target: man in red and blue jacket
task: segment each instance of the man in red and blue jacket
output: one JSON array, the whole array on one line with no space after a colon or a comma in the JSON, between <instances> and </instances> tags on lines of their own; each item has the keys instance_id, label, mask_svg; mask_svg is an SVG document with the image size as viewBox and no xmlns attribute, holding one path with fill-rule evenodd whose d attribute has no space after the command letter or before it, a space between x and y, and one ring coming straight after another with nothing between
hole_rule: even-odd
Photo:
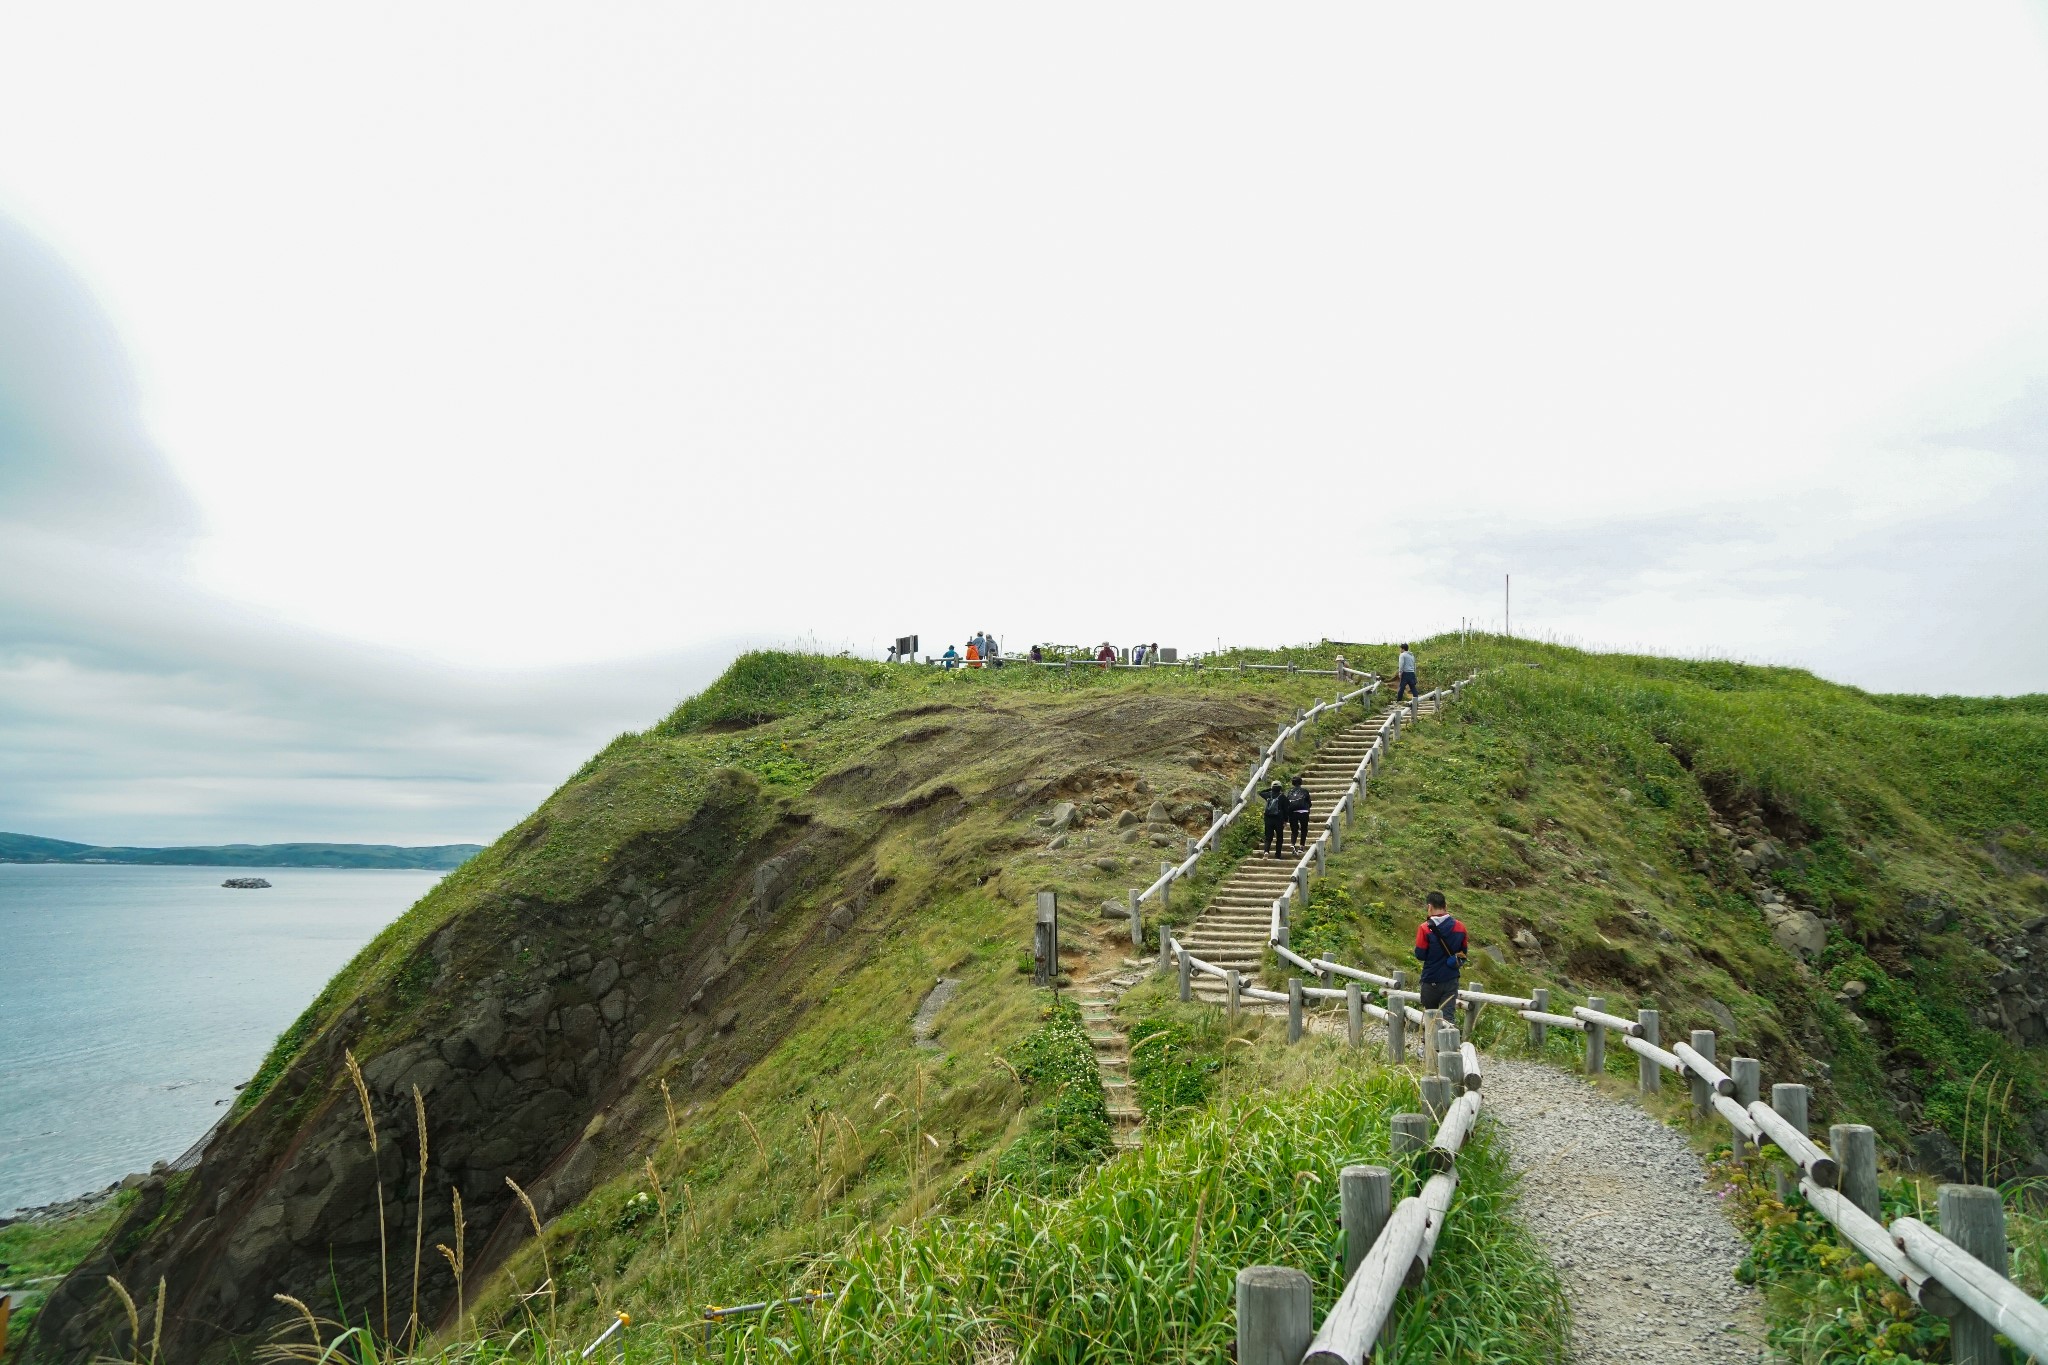
<instances>
[{"instance_id":1,"label":"man in red and blue jacket","mask_svg":"<svg viewBox=\"0 0 2048 1365\"><path fill-rule=\"evenodd\" d=\"M1454 1021L1461 968L1467 955L1468 941L1466 928L1448 912L1446 899L1440 891L1430 891L1426 897L1427 916L1418 928L1414 956L1423 963L1420 975L1420 1005L1424 1012L1440 1006L1445 1023Z\"/></svg>"}]
</instances>

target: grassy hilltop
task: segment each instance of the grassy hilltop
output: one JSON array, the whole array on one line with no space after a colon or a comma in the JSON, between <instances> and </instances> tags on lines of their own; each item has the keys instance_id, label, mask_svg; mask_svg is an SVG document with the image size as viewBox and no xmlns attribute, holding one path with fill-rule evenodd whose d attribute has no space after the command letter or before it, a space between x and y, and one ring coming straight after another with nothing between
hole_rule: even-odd
<instances>
[{"instance_id":1,"label":"grassy hilltop","mask_svg":"<svg viewBox=\"0 0 2048 1365\"><path fill-rule=\"evenodd\" d=\"M453 873L346 968L277 1044L199 1169L149 1186L44 1312L38 1358L76 1359L127 1335L103 1277L166 1288L166 1341L182 1359L250 1342L290 1316L273 1290L377 1326L388 1283L393 1335L403 1335L418 1237L422 1318L446 1331L547 1323L568 1341L623 1306L676 1351L696 1351L698 1309L855 1281L867 1286L836 1319L877 1359L924 1358L953 1309L901 1297L917 1274L1007 1302L1082 1272L1118 1280L1109 1246L1041 1267L1002 1228L1089 1224L1128 1204L1141 1161L1152 1184L1190 1181L1217 1123L1268 1133L1295 1170L1334 1165L1385 1126L1336 1124L1304 1060L1251 1025L1237 1038L1143 990L1126 1002L1136 1043L1155 1035L1158 1064L1135 1077L1164 1137L1106 1166L1091 1072L1023 972L1034 892L1058 890L1077 948L1097 940L1090 908L1152 878L1171 840L1118 820L1163 802L1172 823L1197 832L1275 727L1332 682L1269 672L932 671L772 652L749 656L655 727L615 739L522 824ZM2041 1057L2048 917L2048 702L1877 697L1789 670L1606 655L1499 639L1422 643L1425 682L1488 670L1458 709L1408 732L1295 938L1368 967L1405 964L1418 892L1441 886L1485 950L1472 972L1490 985L1661 1006L1668 1038L1698 1026L1818 1087L1815 1117L1872 1121L1901 1156L2020 1170L2048 1137ZM1131 1266L1187 1265L1192 1297L1153 1305L1186 1352L1213 1348L1221 1292L1189 1236L1225 1258L1255 1249L1234 1232L1276 1216L1264 1203L1231 1214L1127 1221ZM1446 1242L1446 1282L1480 1267L1531 1290L1517 1302L1471 1302L1470 1341L1520 1342L1521 1359L1553 1358L1556 1288L1510 1232L1498 1247ZM1402 1106L1398 1077L1323 1047L1314 1073L1376 1097L1356 1115ZM940 975L961 981L927 1048L912 1040L910 1015ZM419 1214L415 1085L429 1131L425 1209ZM1064 841L1036 822L1061 800L1082 810ZM1175 896L1174 917L1191 919L1220 866ZM1318 1207L1299 1186L1282 1197L1312 1239ZM1328 666L1329 646L1247 656ZM1461 1198L1497 1198L1501 1177L1476 1174ZM434 1244L462 1255L462 1296ZM1354 668L1392 660L1344 646ZM378 1191L391 1269L380 1273ZM1082 1315L1062 1331L1115 1331ZM446 1194L463 1197L463 1241ZM512 1285L554 1292L517 1303Z\"/></svg>"}]
</instances>

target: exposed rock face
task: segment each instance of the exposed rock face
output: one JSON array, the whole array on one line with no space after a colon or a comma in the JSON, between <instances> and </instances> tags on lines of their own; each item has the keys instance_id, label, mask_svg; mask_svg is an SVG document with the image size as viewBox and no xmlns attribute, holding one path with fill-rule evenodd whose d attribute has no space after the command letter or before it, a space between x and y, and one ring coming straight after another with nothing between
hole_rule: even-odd
<instances>
[{"instance_id":1,"label":"exposed rock face","mask_svg":"<svg viewBox=\"0 0 2048 1365\"><path fill-rule=\"evenodd\" d=\"M1817 914L1806 910L1792 910L1779 907L1779 913L1773 914L1771 909L1766 909L1766 917L1770 924L1773 938L1780 946L1804 959L1820 952L1827 944L1827 925Z\"/></svg>"},{"instance_id":2,"label":"exposed rock face","mask_svg":"<svg viewBox=\"0 0 2048 1365\"><path fill-rule=\"evenodd\" d=\"M227 889L269 889L273 885L265 879L260 877L238 877L226 879L221 886Z\"/></svg>"},{"instance_id":3,"label":"exposed rock face","mask_svg":"<svg viewBox=\"0 0 2048 1365\"><path fill-rule=\"evenodd\" d=\"M2002 1032L2012 1041L2029 1045L2048 1044L2048 915L2033 920L2013 939L1992 945L1991 951L2005 964L1986 982L1993 994L1989 1003L1977 1012L1977 1023Z\"/></svg>"},{"instance_id":4,"label":"exposed rock face","mask_svg":"<svg viewBox=\"0 0 2048 1365\"><path fill-rule=\"evenodd\" d=\"M751 788L715 791L686 827L632 850L627 870L570 905L515 898L452 921L429 935L381 997L360 1000L304 1045L253 1108L220 1131L190 1174L151 1175L111 1244L127 1246L119 1261L105 1249L54 1292L37 1325L34 1360L81 1360L117 1346L127 1327L107 1312L106 1274L140 1285L168 1281L164 1358L194 1360L222 1337L261 1332L279 1315L273 1292L321 1303L377 1300L377 1189L382 1186L390 1245L411 1247L418 1173L413 1091L423 1097L430 1134L424 1245L455 1237L447 1191L460 1190L467 1224L468 1278L478 1284L529 1234L506 1180L518 1181L546 1220L583 1198L608 1166L606 1111L634 1096L637 1081L693 1017L709 1016L713 1034L734 1030L739 1014L723 1001L758 928L772 919L830 840L812 832L793 845L762 823ZM378 1127L380 1152L372 1154L343 1058L357 1051ZM454 1300L446 1273L425 1276L422 1307L436 1316ZM385 1042L394 1017L411 1027Z\"/></svg>"}]
</instances>

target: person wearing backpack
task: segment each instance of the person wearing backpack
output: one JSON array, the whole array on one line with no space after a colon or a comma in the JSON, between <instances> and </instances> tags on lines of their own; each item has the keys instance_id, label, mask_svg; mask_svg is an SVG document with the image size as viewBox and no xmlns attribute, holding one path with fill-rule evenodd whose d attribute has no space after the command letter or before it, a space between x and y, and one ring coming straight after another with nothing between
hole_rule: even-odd
<instances>
[{"instance_id":1,"label":"person wearing backpack","mask_svg":"<svg viewBox=\"0 0 2048 1365\"><path fill-rule=\"evenodd\" d=\"M1304 786L1302 776L1296 775L1288 792L1286 801L1289 827L1294 847L1298 850L1304 849L1308 841L1309 818L1312 805L1312 793Z\"/></svg>"},{"instance_id":2,"label":"person wearing backpack","mask_svg":"<svg viewBox=\"0 0 2048 1365\"><path fill-rule=\"evenodd\" d=\"M1445 896L1440 891L1429 891L1426 897L1426 917L1418 928L1414 956L1423 963L1420 975L1420 1007L1424 1013L1441 1006L1444 1023L1454 1022L1461 971L1468 952L1468 936L1465 927L1449 913Z\"/></svg>"},{"instance_id":3,"label":"person wearing backpack","mask_svg":"<svg viewBox=\"0 0 2048 1365\"><path fill-rule=\"evenodd\" d=\"M1277 781L1258 794L1265 800L1264 812L1265 830L1263 850L1275 858L1283 858L1287 819L1286 792Z\"/></svg>"}]
</instances>

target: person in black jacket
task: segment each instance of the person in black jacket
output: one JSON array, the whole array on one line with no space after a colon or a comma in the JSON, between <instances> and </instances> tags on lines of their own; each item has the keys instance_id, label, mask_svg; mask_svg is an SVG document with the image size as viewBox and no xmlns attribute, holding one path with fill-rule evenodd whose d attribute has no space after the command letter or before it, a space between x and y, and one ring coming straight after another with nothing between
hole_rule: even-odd
<instances>
[{"instance_id":1,"label":"person in black jacket","mask_svg":"<svg viewBox=\"0 0 2048 1365\"><path fill-rule=\"evenodd\" d=\"M1420 1006L1424 1013L1440 1006L1445 1024L1454 1021L1462 967L1468 951L1468 936L1464 926L1448 912L1446 899L1440 891L1430 891L1426 897L1426 918L1418 927L1414 955L1422 964L1420 975Z\"/></svg>"},{"instance_id":2,"label":"person in black jacket","mask_svg":"<svg viewBox=\"0 0 2048 1365\"><path fill-rule=\"evenodd\" d=\"M1287 794L1287 813L1294 846L1297 850L1304 849L1307 844L1312 795L1304 785L1302 777L1298 775L1293 778L1292 785Z\"/></svg>"},{"instance_id":3,"label":"person in black jacket","mask_svg":"<svg viewBox=\"0 0 2048 1365\"><path fill-rule=\"evenodd\" d=\"M1257 794L1264 799L1264 839L1263 850L1275 858L1283 858L1287 820L1286 791L1276 782Z\"/></svg>"}]
</instances>

